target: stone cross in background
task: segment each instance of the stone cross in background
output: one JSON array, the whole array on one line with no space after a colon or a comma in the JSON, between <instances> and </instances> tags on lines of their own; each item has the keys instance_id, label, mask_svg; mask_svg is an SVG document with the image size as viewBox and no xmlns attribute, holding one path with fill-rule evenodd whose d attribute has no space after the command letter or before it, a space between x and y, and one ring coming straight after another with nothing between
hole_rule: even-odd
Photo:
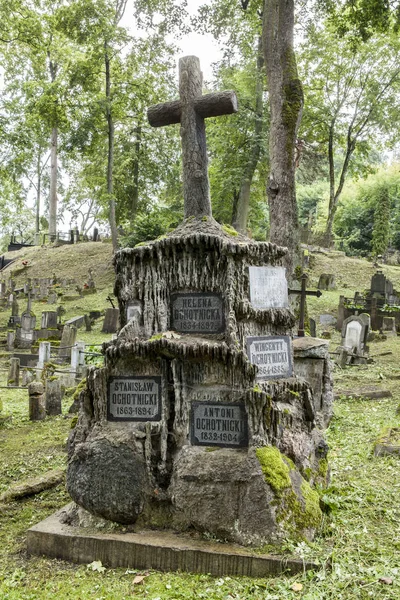
<instances>
[{"instance_id":1,"label":"stone cross in background","mask_svg":"<svg viewBox=\"0 0 400 600\"><path fill-rule=\"evenodd\" d=\"M193 55L179 59L179 84L180 100L155 105L148 109L148 120L152 126L157 127L179 123L181 124L183 171L184 217L195 216L212 216L207 167L207 156L204 118L219 116L237 112L237 100L235 92L229 91L209 94L202 96L202 76L199 59Z\"/></svg>"}]
</instances>

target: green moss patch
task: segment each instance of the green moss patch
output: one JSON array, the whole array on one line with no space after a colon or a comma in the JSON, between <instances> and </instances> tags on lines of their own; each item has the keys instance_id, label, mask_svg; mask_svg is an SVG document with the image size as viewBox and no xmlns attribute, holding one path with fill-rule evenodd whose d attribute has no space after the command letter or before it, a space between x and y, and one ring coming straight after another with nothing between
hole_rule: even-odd
<instances>
[{"instance_id":1,"label":"green moss patch","mask_svg":"<svg viewBox=\"0 0 400 600\"><path fill-rule=\"evenodd\" d=\"M264 447L256 449L256 455L260 463L265 480L271 487L277 496L280 496L284 490L291 487L292 485L290 477L290 468L286 459L276 447Z\"/></svg>"}]
</instances>

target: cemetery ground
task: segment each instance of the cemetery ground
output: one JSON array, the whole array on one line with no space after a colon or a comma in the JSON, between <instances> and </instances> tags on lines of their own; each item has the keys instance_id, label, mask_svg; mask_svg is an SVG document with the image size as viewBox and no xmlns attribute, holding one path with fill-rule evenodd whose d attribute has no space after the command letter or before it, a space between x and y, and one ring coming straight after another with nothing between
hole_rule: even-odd
<instances>
[{"instance_id":1,"label":"cemetery ground","mask_svg":"<svg viewBox=\"0 0 400 600\"><path fill-rule=\"evenodd\" d=\"M374 444L385 429L400 426L400 417L396 412L400 402L400 337L369 343L373 364L334 369L335 393L352 390L355 396L360 389L371 386L391 392L391 397L376 399L340 395L334 404L334 417L326 434L330 448L331 484L320 493L325 512L322 526L313 543L288 540L283 549L285 554L301 556L318 564L318 569L298 575L255 579L174 573L137 572L133 569L110 569L96 562L78 566L60 561L28 556L26 552L26 530L69 502L63 484L18 500L0 501L0 600L44 600L52 598L118 600L132 597L164 600L181 599L235 599L274 600L301 598L308 600L343 599L398 599L400 595L400 497L399 456L374 456ZM12 485L66 466L66 438L75 421L66 415L72 398L63 398L63 415L36 422L28 421L28 399L27 390L1 390L4 415L12 415L0 426L0 496ZM89 267L93 268L98 293L65 304L67 311L64 319L80 314L85 310L105 309L114 278L110 250L92 255L88 243L68 248L68 267L64 247L54 252L46 249L46 261L39 265L40 258L30 249L32 277L49 276L58 269L65 276L84 282ZM308 300L309 314L317 320L317 335L321 334L318 314L337 311L339 294L350 295L367 287L375 270L370 262L345 258L341 253L323 254L312 254L311 282L314 287L321 272L335 273L339 289L322 294L322 298ZM90 333L79 329L78 338L94 345L112 337L101 333L101 319ZM383 266L383 270L399 289L400 267ZM340 335L332 329L331 351L340 343ZM9 311L0 313L1 324L6 323ZM6 373L0 372L0 382L6 380ZM33 310L39 312L39 303L34 303ZM96 244L101 252L104 244ZM42 272L33 275L34 268ZM53 258L59 263L54 267Z\"/></svg>"}]
</instances>

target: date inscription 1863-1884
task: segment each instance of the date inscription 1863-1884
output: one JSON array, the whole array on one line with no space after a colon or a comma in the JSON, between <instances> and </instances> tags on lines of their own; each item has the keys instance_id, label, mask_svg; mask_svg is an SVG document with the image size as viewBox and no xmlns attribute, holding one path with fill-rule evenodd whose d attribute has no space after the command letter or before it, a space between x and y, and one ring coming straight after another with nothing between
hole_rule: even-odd
<instances>
[{"instance_id":1,"label":"date inscription 1863-1884","mask_svg":"<svg viewBox=\"0 0 400 600\"><path fill-rule=\"evenodd\" d=\"M248 427L247 414L243 403L219 403L193 402L191 416L191 445L208 446L235 447L242 447L248 445Z\"/></svg>"},{"instance_id":2,"label":"date inscription 1863-1884","mask_svg":"<svg viewBox=\"0 0 400 600\"><path fill-rule=\"evenodd\" d=\"M131 376L129 377L111 377L108 382L108 409L107 419L110 421L156 421L161 419L161 376Z\"/></svg>"},{"instance_id":3,"label":"date inscription 1863-1884","mask_svg":"<svg viewBox=\"0 0 400 600\"><path fill-rule=\"evenodd\" d=\"M221 294L213 293L176 293L171 295L171 329L183 333L211 333L209 334L222 333L224 330L224 319L223 302Z\"/></svg>"}]
</instances>

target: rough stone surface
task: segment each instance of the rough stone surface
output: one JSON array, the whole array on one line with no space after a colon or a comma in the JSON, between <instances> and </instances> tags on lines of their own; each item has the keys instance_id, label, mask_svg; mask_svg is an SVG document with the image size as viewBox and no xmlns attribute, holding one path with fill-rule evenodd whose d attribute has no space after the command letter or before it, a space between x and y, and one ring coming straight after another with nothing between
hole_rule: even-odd
<instances>
[{"instance_id":1,"label":"rough stone surface","mask_svg":"<svg viewBox=\"0 0 400 600\"><path fill-rule=\"evenodd\" d=\"M134 523L143 508L147 489L145 464L142 457L135 448L123 443L117 445L104 438L97 439L92 443L81 444L78 448L68 466L67 489L76 503L83 506L92 513L100 517L125 524Z\"/></svg>"},{"instance_id":2,"label":"rough stone surface","mask_svg":"<svg viewBox=\"0 0 400 600\"><path fill-rule=\"evenodd\" d=\"M116 275L115 295L118 299L122 327L117 338L103 345L105 368L90 368L87 375L87 389L81 393L79 417L68 443L69 459L67 485L72 498L83 508L96 516L123 523L133 523L138 517L140 525L197 529L243 544L257 544L278 539L289 533L311 537L321 517L310 487L327 479L327 448L320 430L320 399L315 400L312 385L306 380L294 377L278 380L256 381L257 369L247 358L246 341L249 336L289 335L296 319L288 308L255 310L250 303L249 266L280 266L286 250L265 242L257 243L220 226L211 217L188 219L174 232L159 240L118 252L115 259ZM238 403L246 410L248 427L248 448L239 449L191 445L191 403L201 401L217 403ZM111 377L157 378L160 382L161 413L158 419L147 421L108 421L108 384ZM170 331L171 294L197 293L222 294L225 330L215 334L187 334ZM256 454L259 448L273 448L278 454L281 467L287 469L285 490L273 489ZM320 340L300 350L325 365L328 345ZM322 396L328 393L330 374L324 370L322 376ZM314 514L310 517L304 489L313 500ZM141 307L128 321L128 306ZM291 506L297 506L297 515L293 514Z\"/></svg>"}]
</instances>

